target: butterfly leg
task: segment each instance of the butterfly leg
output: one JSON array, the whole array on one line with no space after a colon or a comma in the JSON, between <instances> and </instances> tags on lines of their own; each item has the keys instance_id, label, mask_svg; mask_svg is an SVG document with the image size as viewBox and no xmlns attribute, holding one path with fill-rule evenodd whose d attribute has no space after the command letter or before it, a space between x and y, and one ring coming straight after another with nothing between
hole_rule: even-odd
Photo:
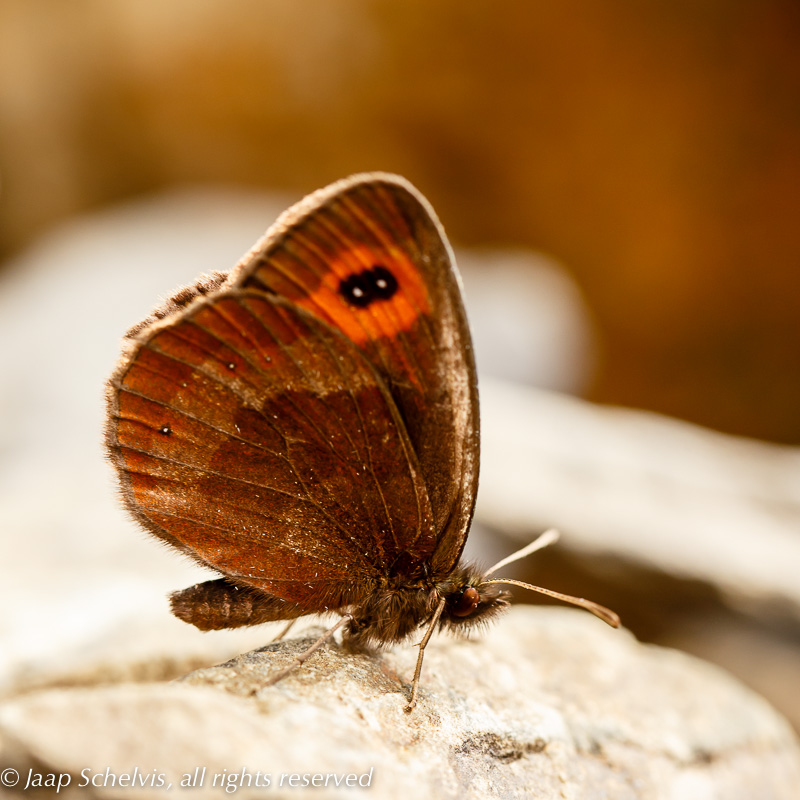
<instances>
[{"instance_id":1,"label":"butterfly leg","mask_svg":"<svg viewBox=\"0 0 800 800\"><path fill-rule=\"evenodd\" d=\"M300 666L324 644L333 636L335 632L347 622L353 619L352 615L346 613L338 620L336 624L326 631L316 640L312 646L295 658L293 662L287 667L279 671L270 677L263 685L264 687L273 685L281 680L294 670Z\"/></svg>"},{"instance_id":2,"label":"butterfly leg","mask_svg":"<svg viewBox=\"0 0 800 800\"><path fill-rule=\"evenodd\" d=\"M420 677L424 654L424 651L440 618L445 606L446 600L442 597L435 611L425 634L418 646L419 650L412 686L411 698L405 709L406 712L411 712L416 705Z\"/></svg>"},{"instance_id":3,"label":"butterfly leg","mask_svg":"<svg viewBox=\"0 0 800 800\"><path fill-rule=\"evenodd\" d=\"M279 634L272 639L272 643L277 642L282 640L290 630L297 621L298 617L290 620L282 629Z\"/></svg>"}]
</instances>

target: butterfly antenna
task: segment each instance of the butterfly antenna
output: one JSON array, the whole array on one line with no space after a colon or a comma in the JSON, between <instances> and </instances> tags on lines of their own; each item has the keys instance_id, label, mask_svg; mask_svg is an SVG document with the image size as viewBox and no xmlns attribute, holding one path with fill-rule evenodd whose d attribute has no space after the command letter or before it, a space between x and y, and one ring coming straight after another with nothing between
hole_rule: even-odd
<instances>
[{"instance_id":1,"label":"butterfly antenna","mask_svg":"<svg viewBox=\"0 0 800 800\"><path fill-rule=\"evenodd\" d=\"M525 588L586 609L614 628L618 628L620 624L620 618L616 613L605 607L592 601L562 593L541 587L510 579L496 579L483 582L481 585L494 584L511 584Z\"/></svg>"},{"instance_id":2,"label":"butterfly antenna","mask_svg":"<svg viewBox=\"0 0 800 800\"><path fill-rule=\"evenodd\" d=\"M507 565L523 558L547 546L556 542L560 537L560 533L555 529L549 529L543 533L528 545L506 557L487 570L484 574L486 576Z\"/></svg>"},{"instance_id":3,"label":"butterfly antenna","mask_svg":"<svg viewBox=\"0 0 800 800\"><path fill-rule=\"evenodd\" d=\"M495 579L483 581L482 585L495 584L510 584L522 587L586 609L614 628L618 628L620 624L620 618L616 613L605 607L592 601L511 579ZM503 559L486 571L485 576L488 576L500 568L523 558L557 541L560 535L556 529L550 529L542 534L530 544Z\"/></svg>"}]
</instances>

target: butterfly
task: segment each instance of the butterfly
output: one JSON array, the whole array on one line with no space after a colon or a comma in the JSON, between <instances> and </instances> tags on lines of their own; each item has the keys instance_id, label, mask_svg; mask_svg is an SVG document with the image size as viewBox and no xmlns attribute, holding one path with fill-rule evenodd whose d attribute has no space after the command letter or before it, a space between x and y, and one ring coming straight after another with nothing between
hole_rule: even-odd
<instances>
[{"instance_id":1,"label":"butterfly","mask_svg":"<svg viewBox=\"0 0 800 800\"><path fill-rule=\"evenodd\" d=\"M509 604L509 593L483 571L460 560L473 515L479 470L479 412L476 369L458 272L446 236L431 206L411 184L396 175L358 174L315 192L285 212L231 272L209 274L179 292L126 334L121 360L108 383L107 447L128 510L146 530L221 576L170 595L173 614L203 630L230 628L332 612L340 619L306 652L267 683L274 683L302 663L341 627L356 644L381 645L398 642L425 625L407 709L416 705L424 649L434 629L462 631L491 618ZM615 626L616 615L594 603L536 587L528 587L583 606ZM495 568L540 546L535 543Z\"/></svg>"}]
</instances>

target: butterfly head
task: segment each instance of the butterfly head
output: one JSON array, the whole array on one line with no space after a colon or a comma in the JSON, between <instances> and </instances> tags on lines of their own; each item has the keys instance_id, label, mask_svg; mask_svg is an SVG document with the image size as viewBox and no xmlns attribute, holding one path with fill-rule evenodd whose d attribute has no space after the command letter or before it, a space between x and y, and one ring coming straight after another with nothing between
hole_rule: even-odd
<instances>
[{"instance_id":1,"label":"butterfly head","mask_svg":"<svg viewBox=\"0 0 800 800\"><path fill-rule=\"evenodd\" d=\"M456 628L465 624L483 623L509 605L510 593L499 588L501 584L514 585L584 608L613 627L619 627L620 619L616 613L592 601L511 579L489 579L490 575L500 568L520 559L556 541L559 535L556 530L549 530L527 546L505 558L483 573L468 567L457 567L447 580L437 585L437 592L445 601L441 617L442 625Z\"/></svg>"},{"instance_id":2,"label":"butterfly head","mask_svg":"<svg viewBox=\"0 0 800 800\"><path fill-rule=\"evenodd\" d=\"M477 624L483 624L509 606L510 593L495 584L486 584L481 572L469 566L459 567L445 581L437 585L437 593L446 600L442 613L442 624L453 629L465 629Z\"/></svg>"}]
</instances>

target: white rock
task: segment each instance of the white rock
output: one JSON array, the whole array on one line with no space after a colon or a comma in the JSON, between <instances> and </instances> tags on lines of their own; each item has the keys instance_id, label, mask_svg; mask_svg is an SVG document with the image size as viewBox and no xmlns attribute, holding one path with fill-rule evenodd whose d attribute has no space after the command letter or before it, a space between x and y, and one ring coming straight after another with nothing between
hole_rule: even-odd
<instances>
[{"instance_id":1,"label":"white rock","mask_svg":"<svg viewBox=\"0 0 800 800\"><path fill-rule=\"evenodd\" d=\"M206 766L205 787L186 790L193 797L207 796L214 774L267 773L274 787L284 773L370 776L370 796L391 799L413 796L451 798L597 797L662 799L711 798L773 800L794 798L800 781L800 748L790 728L765 702L720 671L677 652L638 644L629 634L607 628L579 610L516 608L476 642L435 637L427 650L419 707L409 715L404 710L417 649L403 645L383 654L351 654L332 644L275 687L261 688L265 677L312 641L308 637L263 648L171 684L122 685L108 688L42 691L8 703L0 711L0 741L13 742L0 756L26 777L28 768L71 775L77 784L82 770L162 774L177 790L182 775ZM119 797L122 792L98 787L97 797ZM150 788L124 796L160 796ZM319 796L337 796L329 789Z\"/></svg>"}]
</instances>

